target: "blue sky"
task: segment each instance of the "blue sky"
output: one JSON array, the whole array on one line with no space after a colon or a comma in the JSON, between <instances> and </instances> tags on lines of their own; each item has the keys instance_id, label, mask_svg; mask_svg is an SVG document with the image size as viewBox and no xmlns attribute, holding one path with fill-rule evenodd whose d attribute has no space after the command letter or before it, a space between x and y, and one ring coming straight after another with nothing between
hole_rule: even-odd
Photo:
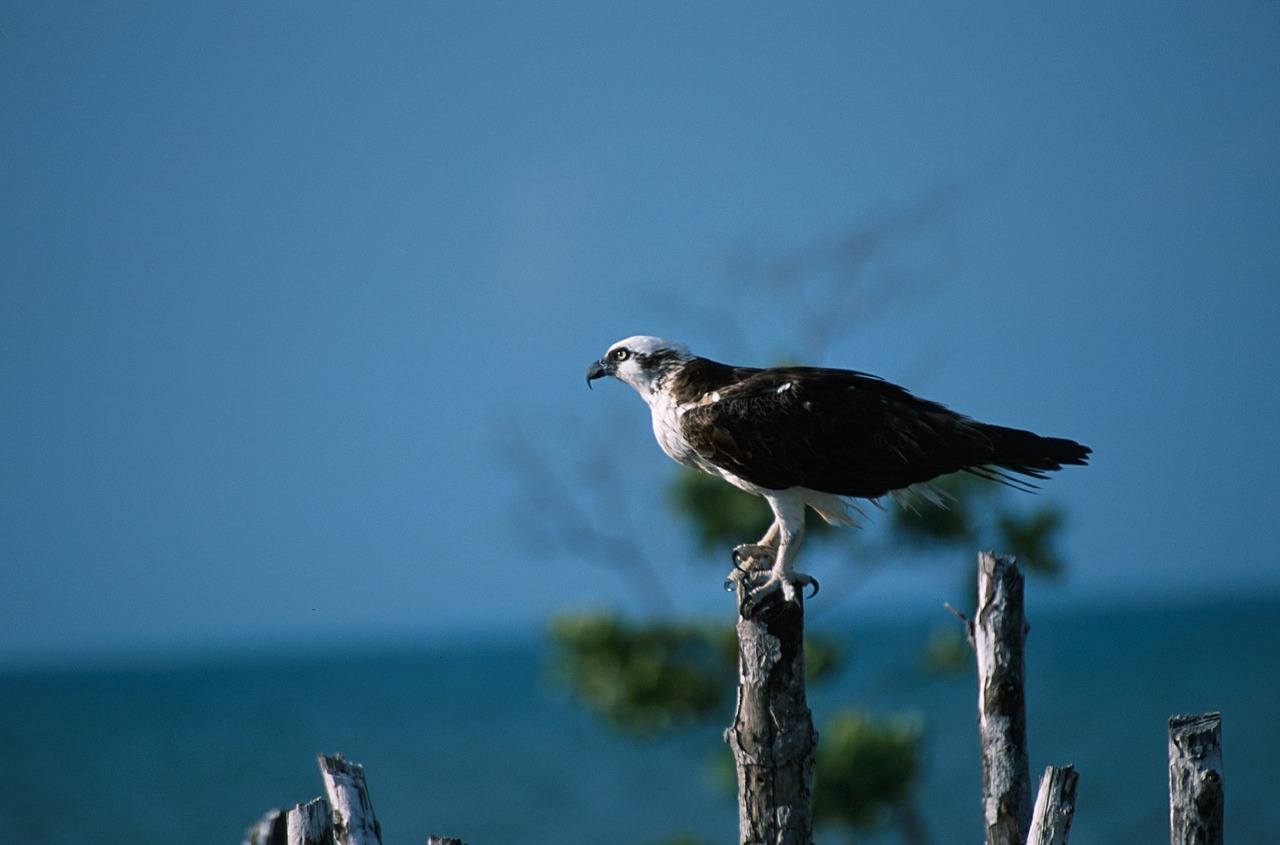
<instances>
[{"instance_id":1,"label":"blue sky","mask_svg":"<svg viewBox=\"0 0 1280 845\"><path fill-rule=\"evenodd\" d=\"M1051 10L1015 4L553 4L7 4L0 14L0 565L0 658L21 659L344 637L397 637L535 626L555 609L603 605L636 609L624 578L528 536L541 511L510 468L511 442L530 443L571 486L587 459L613 449L638 532L664 562L679 611L732 613L716 570L694 563L659 495L668 466L646 429L642 404L616 383L585 390L584 368L614 340L640 332L678 337L708 356L756 365L782 353L806 357L792 296L725 298L739 260L821 255L844 234L888 221L920 224L878 277L887 288L925 282L897 308L857 316L821 350L822 363L873 371L979 418L1076 438L1095 447L1095 465L1056 477L1044 495L1069 510L1071 576L1054 594L1079 601L1280 591L1273 530L1280 357L1280 11L1268 4L1093 3ZM952 574L885 567L843 601L852 611L956 597ZM605 527L618 521L595 496L578 502Z\"/></svg>"}]
</instances>

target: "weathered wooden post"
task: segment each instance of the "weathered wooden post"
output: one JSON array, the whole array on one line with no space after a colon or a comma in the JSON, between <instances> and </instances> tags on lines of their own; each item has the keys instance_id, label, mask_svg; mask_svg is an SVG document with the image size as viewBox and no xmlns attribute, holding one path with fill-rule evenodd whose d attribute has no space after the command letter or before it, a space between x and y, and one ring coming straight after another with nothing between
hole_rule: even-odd
<instances>
[{"instance_id":1,"label":"weathered wooden post","mask_svg":"<svg viewBox=\"0 0 1280 845\"><path fill-rule=\"evenodd\" d=\"M334 845L333 831L330 818L328 802L323 798L316 798L309 802L296 805L288 811L272 810L267 813L246 832L242 845Z\"/></svg>"},{"instance_id":2,"label":"weathered wooden post","mask_svg":"<svg viewBox=\"0 0 1280 845\"><path fill-rule=\"evenodd\" d=\"M328 802L323 798L317 798L305 804L298 805L286 814L286 842L290 845L335 845L334 832L331 823L330 808Z\"/></svg>"},{"instance_id":3,"label":"weathered wooden post","mask_svg":"<svg viewBox=\"0 0 1280 845\"><path fill-rule=\"evenodd\" d=\"M818 737L806 702L803 645L803 596L787 602L777 593L756 607L750 607L746 597L772 559L755 557L746 559L741 577L734 578L738 603L739 685L734 720L724 736L735 757L738 781L740 845L812 845L813 829L811 804L813 760Z\"/></svg>"},{"instance_id":4,"label":"weathered wooden post","mask_svg":"<svg viewBox=\"0 0 1280 845\"><path fill-rule=\"evenodd\" d=\"M1072 766L1058 767L1048 766L1043 774L1032 814L1030 830L1026 840L1027 845L1065 845L1073 816L1078 775Z\"/></svg>"},{"instance_id":5,"label":"weathered wooden post","mask_svg":"<svg viewBox=\"0 0 1280 845\"><path fill-rule=\"evenodd\" d=\"M1212 712L1201 715L1175 715L1169 719L1168 732L1171 845L1223 845L1224 790L1221 745L1221 713Z\"/></svg>"},{"instance_id":6,"label":"weathered wooden post","mask_svg":"<svg viewBox=\"0 0 1280 845\"><path fill-rule=\"evenodd\" d=\"M268 812L246 832L242 845L335 845L329 805L325 798L315 798L309 802L296 805L288 811L275 809Z\"/></svg>"},{"instance_id":7,"label":"weathered wooden post","mask_svg":"<svg viewBox=\"0 0 1280 845\"><path fill-rule=\"evenodd\" d=\"M373 812L362 765L345 760L341 754L330 756L322 754L317 757L327 795L296 806L287 812L276 810L269 811L246 832L242 845L380 845L380 826Z\"/></svg>"},{"instance_id":8,"label":"weathered wooden post","mask_svg":"<svg viewBox=\"0 0 1280 845\"><path fill-rule=\"evenodd\" d=\"M360 764L347 761L339 754L331 756L320 754L318 761L325 787L332 809L332 818L335 841L341 845L381 845L380 827L372 808L363 768Z\"/></svg>"},{"instance_id":9,"label":"weathered wooden post","mask_svg":"<svg viewBox=\"0 0 1280 845\"><path fill-rule=\"evenodd\" d=\"M1030 829L1031 795L1028 756L1026 746L1025 665L1024 649L1027 630L1024 609L1024 579L1013 558L983 551L979 556L977 612L970 629L977 660L979 726L982 754L984 818L988 845L1023 845Z\"/></svg>"}]
</instances>

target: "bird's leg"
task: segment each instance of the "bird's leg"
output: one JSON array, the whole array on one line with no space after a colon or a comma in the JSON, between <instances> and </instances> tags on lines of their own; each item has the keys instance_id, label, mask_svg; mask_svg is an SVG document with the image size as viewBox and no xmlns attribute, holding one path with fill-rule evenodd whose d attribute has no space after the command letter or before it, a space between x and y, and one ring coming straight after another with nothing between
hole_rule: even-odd
<instances>
[{"instance_id":1,"label":"bird's leg","mask_svg":"<svg viewBox=\"0 0 1280 845\"><path fill-rule=\"evenodd\" d=\"M796 601L796 585L803 587L813 585L815 595L818 587L818 581L810 576L794 569L794 561L804 535L804 522L800 521L797 525L789 529L785 525L781 528L773 564L764 583L756 586L750 591L750 600L757 604L769 594L780 589L785 601Z\"/></svg>"},{"instance_id":2,"label":"bird's leg","mask_svg":"<svg viewBox=\"0 0 1280 845\"><path fill-rule=\"evenodd\" d=\"M758 545L739 546L734 551L735 573L729 577L731 582L747 579L766 570L761 564L769 564L767 574L762 583L752 586L744 603L744 612L760 604L763 599L780 590L785 601L796 601L796 586L813 586L815 595L819 586L817 580L806 574L794 571L793 563L805 531L805 505L803 499L789 495L767 496L776 519Z\"/></svg>"}]
</instances>

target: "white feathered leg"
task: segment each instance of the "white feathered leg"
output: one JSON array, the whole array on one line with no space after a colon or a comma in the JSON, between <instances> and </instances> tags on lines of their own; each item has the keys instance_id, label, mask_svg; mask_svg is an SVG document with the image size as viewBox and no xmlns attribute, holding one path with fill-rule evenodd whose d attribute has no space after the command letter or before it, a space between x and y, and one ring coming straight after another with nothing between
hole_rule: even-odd
<instances>
[{"instance_id":1,"label":"white feathered leg","mask_svg":"<svg viewBox=\"0 0 1280 845\"><path fill-rule=\"evenodd\" d=\"M796 586L814 586L816 593L817 581L806 574L795 571L793 564L805 531L805 498L799 490L771 493L765 496L775 516L775 520L758 545L739 546L735 551L735 558L772 557L772 565L764 582L752 588L749 594L750 602L757 604L771 593L781 590L786 601L796 600Z\"/></svg>"}]
</instances>

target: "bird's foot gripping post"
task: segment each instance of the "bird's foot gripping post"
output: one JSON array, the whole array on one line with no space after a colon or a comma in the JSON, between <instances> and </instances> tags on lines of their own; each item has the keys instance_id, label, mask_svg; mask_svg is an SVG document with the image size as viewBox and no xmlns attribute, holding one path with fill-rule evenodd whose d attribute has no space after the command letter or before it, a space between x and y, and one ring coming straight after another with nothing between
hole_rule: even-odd
<instances>
[{"instance_id":1,"label":"bird's foot gripping post","mask_svg":"<svg viewBox=\"0 0 1280 845\"><path fill-rule=\"evenodd\" d=\"M739 613L749 619L762 609L780 600L785 602L794 603L799 601L799 594L806 587L812 587L811 598L818 593L819 583L817 579L804 573L785 570L777 564L777 550L770 546L759 544L745 544L735 547L732 554L733 570L725 580L725 589L731 591L736 590L739 597Z\"/></svg>"},{"instance_id":2,"label":"bird's foot gripping post","mask_svg":"<svg viewBox=\"0 0 1280 845\"><path fill-rule=\"evenodd\" d=\"M772 553L740 554L735 549L735 571L728 582L735 587L740 613L737 621L739 682L736 709L732 725L725 732L725 740L733 752L737 768L740 844L812 845L813 833L811 802L812 772L817 736L806 700L803 643L803 597L798 594L786 601L776 585L762 602L753 599L756 581L772 578Z\"/></svg>"}]
</instances>

